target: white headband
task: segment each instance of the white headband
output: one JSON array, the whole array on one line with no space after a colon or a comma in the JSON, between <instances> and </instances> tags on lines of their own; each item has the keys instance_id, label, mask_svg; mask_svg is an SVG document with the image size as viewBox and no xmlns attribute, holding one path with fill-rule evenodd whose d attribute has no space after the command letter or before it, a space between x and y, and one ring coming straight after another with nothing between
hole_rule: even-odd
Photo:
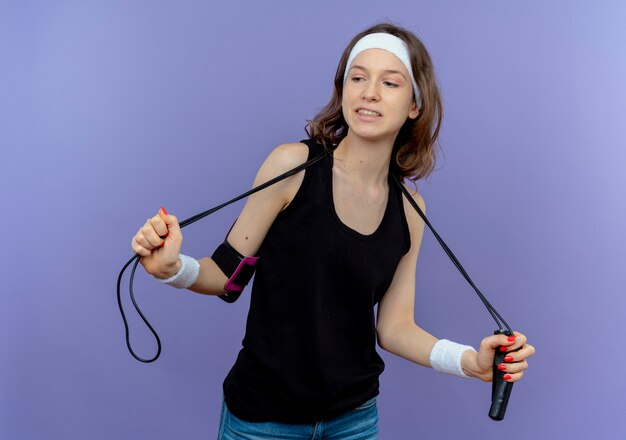
<instances>
[{"instance_id":1,"label":"white headband","mask_svg":"<svg viewBox=\"0 0 626 440\"><path fill-rule=\"evenodd\" d=\"M415 100L418 105L421 105L421 95L413 75L413 71L411 65L410 58L406 43L401 39L393 35L386 33L373 33L365 36L356 43L351 51L346 65L346 69L344 73L344 83L345 83L349 69L356 56L365 50L376 48L385 50L396 56L403 63L407 70L411 79L415 96Z\"/></svg>"}]
</instances>

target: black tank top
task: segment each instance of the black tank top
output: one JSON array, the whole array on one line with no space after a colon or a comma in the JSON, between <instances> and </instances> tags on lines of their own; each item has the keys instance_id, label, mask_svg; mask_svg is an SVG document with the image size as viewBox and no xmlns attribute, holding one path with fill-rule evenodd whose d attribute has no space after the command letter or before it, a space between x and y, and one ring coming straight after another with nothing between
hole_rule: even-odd
<instances>
[{"instance_id":1,"label":"black tank top","mask_svg":"<svg viewBox=\"0 0 626 440\"><path fill-rule=\"evenodd\" d=\"M410 249L410 235L402 204L402 195L396 183L389 179L389 195L383 219L375 232L366 236L344 225L335 212L332 194L332 155L327 156L306 170L302 184L291 203L277 216L258 252L259 260L251 294L251 300L243 346L233 367L224 381L224 397L229 410L240 419L256 422L309 423L332 418L361 404L378 394L379 379L385 364L376 351L376 335L374 307L382 298L390 284L400 259ZM309 147L309 160L322 153L324 147L310 140L304 140Z\"/></svg>"}]
</instances>

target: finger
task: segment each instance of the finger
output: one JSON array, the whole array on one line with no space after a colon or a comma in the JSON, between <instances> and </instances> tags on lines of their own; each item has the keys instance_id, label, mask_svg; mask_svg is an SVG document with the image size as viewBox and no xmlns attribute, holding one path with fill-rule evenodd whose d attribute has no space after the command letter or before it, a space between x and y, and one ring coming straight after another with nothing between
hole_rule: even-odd
<instances>
[{"instance_id":1,"label":"finger","mask_svg":"<svg viewBox=\"0 0 626 440\"><path fill-rule=\"evenodd\" d=\"M509 336L502 334L494 335L484 338L481 342L481 349L494 350L501 346L501 351L508 351L516 342L516 336Z\"/></svg>"},{"instance_id":2,"label":"finger","mask_svg":"<svg viewBox=\"0 0 626 440\"><path fill-rule=\"evenodd\" d=\"M525 335L519 332L515 331L514 332L514 342L510 347L510 351L515 350L522 346L526 343L527 339Z\"/></svg>"},{"instance_id":3,"label":"finger","mask_svg":"<svg viewBox=\"0 0 626 440\"><path fill-rule=\"evenodd\" d=\"M134 236L132 241L131 246L134 250L137 246L142 248L148 251L149 253L154 248L144 236L144 235L141 228L135 236Z\"/></svg>"},{"instance_id":4,"label":"finger","mask_svg":"<svg viewBox=\"0 0 626 440\"><path fill-rule=\"evenodd\" d=\"M150 220L148 220L145 225L141 228L141 232L146 242L147 240L147 248L152 249L159 247L163 243L163 239L159 236L151 224ZM139 243L145 246L143 240Z\"/></svg>"},{"instance_id":5,"label":"finger","mask_svg":"<svg viewBox=\"0 0 626 440\"><path fill-rule=\"evenodd\" d=\"M536 352L533 346L529 344L526 344L516 351L512 351L508 353L505 357L505 362L518 362L527 358L531 356Z\"/></svg>"},{"instance_id":6,"label":"finger","mask_svg":"<svg viewBox=\"0 0 626 440\"><path fill-rule=\"evenodd\" d=\"M499 346L507 350L507 345L510 345L514 343L514 337L510 342L507 335L500 334L485 337L481 342L478 352L477 360L479 368L485 371L489 370L493 367L494 357Z\"/></svg>"},{"instance_id":7,"label":"finger","mask_svg":"<svg viewBox=\"0 0 626 440\"><path fill-rule=\"evenodd\" d=\"M181 240L182 236L178 219L174 215L168 214L166 210L162 207L159 211L159 215L166 225L168 230L167 237L167 241L177 240Z\"/></svg>"},{"instance_id":8,"label":"finger","mask_svg":"<svg viewBox=\"0 0 626 440\"><path fill-rule=\"evenodd\" d=\"M143 257L148 257L151 253L151 251L138 244L135 242L133 242L132 247L133 252Z\"/></svg>"},{"instance_id":9,"label":"finger","mask_svg":"<svg viewBox=\"0 0 626 440\"><path fill-rule=\"evenodd\" d=\"M150 223L159 237L163 238L167 236L168 234L168 229L166 224L159 214L157 214L149 220Z\"/></svg>"},{"instance_id":10,"label":"finger","mask_svg":"<svg viewBox=\"0 0 626 440\"><path fill-rule=\"evenodd\" d=\"M525 350L528 354L525 356L526 358L534 355L536 351L534 346L530 345L531 344L526 344L524 348Z\"/></svg>"},{"instance_id":11,"label":"finger","mask_svg":"<svg viewBox=\"0 0 626 440\"><path fill-rule=\"evenodd\" d=\"M524 372L522 370L521 372L513 373L508 373L504 375L504 380L512 383L520 380L523 376Z\"/></svg>"},{"instance_id":12,"label":"finger","mask_svg":"<svg viewBox=\"0 0 626 440\"><path fill-rule=\"evenodd\" d=\"M150 251L155 248L150 243L144 236L141 230L135 238L135 243L144 248Z\"/></svg>"},{"instance_id":13,"label":"finger","mask_svg":"<svg viewBox=\"0 0 626 440\"><path fill-rule=\"evenodd\" d=\"M501 335L506 338L501 345L500 350L502 352L511 353L519 350L525 343L527 339L526 336L518 332L514 332L514 336Z\"/></svg>"},{"instance_id":14,"label":"finger","mask_svg":"<svg viewBox=\"0 0 626 440\"><path fill-rule=\"evenodd\" d=\"M524 359L524 361L512 363L503 363L498 366L498 369L505 372L509 374L513 373L517 373L522 371L528 368L528 364Z\"/></svg>"}]
</instances>

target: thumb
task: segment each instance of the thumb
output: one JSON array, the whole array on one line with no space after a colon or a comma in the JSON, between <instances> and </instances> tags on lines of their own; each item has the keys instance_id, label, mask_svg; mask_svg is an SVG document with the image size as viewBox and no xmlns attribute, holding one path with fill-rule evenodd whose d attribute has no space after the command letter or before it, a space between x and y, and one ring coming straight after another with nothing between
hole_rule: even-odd
<instances>
[{"instance_id":1,"label":"thumb","mask_svg":"<svg viewBox=\"0 0 626 440\"><path fill-rule=\"evenodd\" d=\"M488 336L481 341L478 355L479 361L482 367L486 367L492 364L494 359L496 350L508 351L508 347L515 343L515 338L502 334Z\"/></svg>"},{"instance_id":2,"label":"thumb","mask_svg":"<svg viewBox=\"0 0 626 440\"><path fill-rule=\"evenodd\" d=\"M165 208L161 207L159 211L159 215L166 224L168 231L167 237L164 237L166 241L170 240L175 241L182 241L182 235L180 226L178 220L175 215L168 214Z\"/></svg>"}]
</instances>

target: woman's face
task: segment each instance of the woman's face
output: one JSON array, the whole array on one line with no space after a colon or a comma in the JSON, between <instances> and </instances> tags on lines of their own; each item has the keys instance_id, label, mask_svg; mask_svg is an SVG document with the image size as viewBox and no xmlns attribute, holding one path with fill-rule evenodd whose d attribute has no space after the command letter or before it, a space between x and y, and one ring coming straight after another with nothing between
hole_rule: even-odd
<instances>
[{"instance_id":1,"label":"woman's face","mask_svg":"<svg viewBox=\"0 0 626 440\"><path fill-rule=\"evenodd\" d=\"M349 68L343 91L342 104L343 115L349 127L349 132L353 135L371 140L389 140L393 143L400 129L408 118L415 119L419 111L414 100L411 78L403 63L394 54L382 49L369 49L360 53L353 61Z\"/></svg>"}]
</instances>

